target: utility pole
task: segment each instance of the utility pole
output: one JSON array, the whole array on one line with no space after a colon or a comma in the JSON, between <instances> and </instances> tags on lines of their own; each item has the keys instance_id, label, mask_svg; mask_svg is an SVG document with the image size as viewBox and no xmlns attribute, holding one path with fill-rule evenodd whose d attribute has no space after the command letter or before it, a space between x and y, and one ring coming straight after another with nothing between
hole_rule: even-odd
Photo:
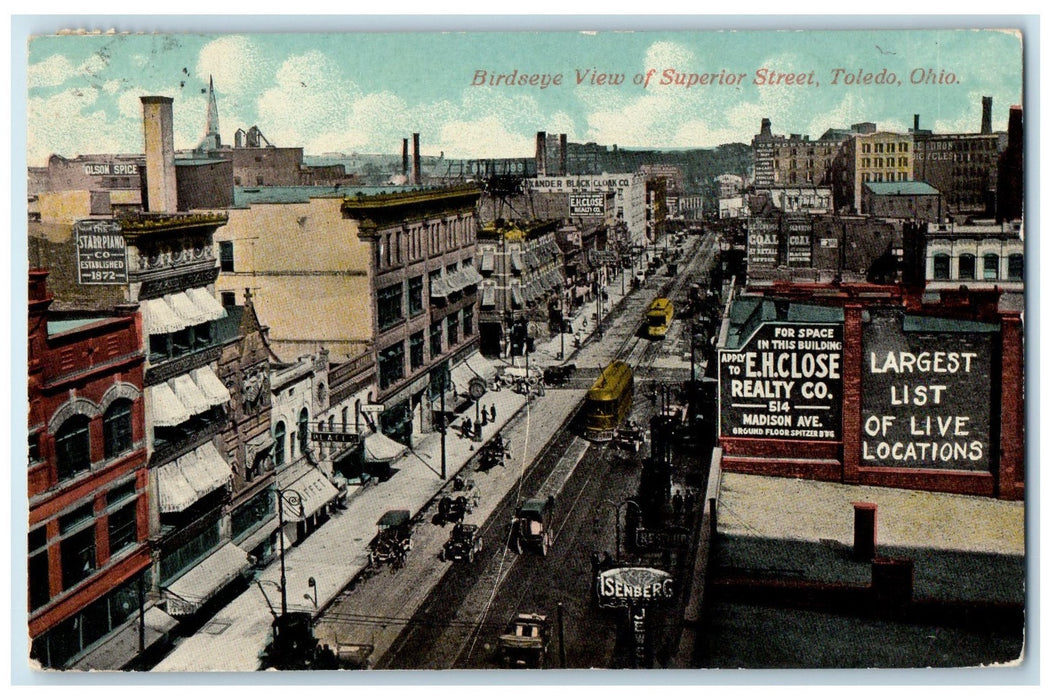
<instances>
[{"instance_id":1,"label":"utility pole","mask_svg":"<svg viewBox=\"0 0 1051 700\"><path fill-rule=\"evenodd\" d=\"M440 399L440 435L441 457L441 473L440 475L443 482L446 478L446 425L447 419L445 402L445 398L447 377L443 369Z\"/></svg>"}]
</instances>

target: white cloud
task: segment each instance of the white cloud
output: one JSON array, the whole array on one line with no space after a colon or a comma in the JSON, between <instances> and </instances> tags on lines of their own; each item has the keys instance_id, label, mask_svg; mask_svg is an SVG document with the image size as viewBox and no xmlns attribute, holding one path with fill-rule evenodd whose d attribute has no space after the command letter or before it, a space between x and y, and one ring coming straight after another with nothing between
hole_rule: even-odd
<instances>
[{"instance_id":1,"label":"white cloud","mask_svg":"<svg viewBox=\"0 0 1051 700\"><path fill-rule=\"evenodd\" d=\"M31 89L35 88L59 86L74 75L75 70L71 62L64 56L56 55L27 67L27 87Z\"/></svg>"},{"instance_id":2,"label":"white cloud","mask_svg":"<svg viewBox=\"0 0 1051 700\"><path fill-rule=\"evenodd\" d=\"M27 104L27 160L30 165L44 165L51 154L55 153L70 158L87 153L125 153L141 142L141 119L137 122L121 119L114 119L96 105L96 92L89 90L76 89L64 91L51 97L30 99ZM85 134L91 134L89 151L82 148Z\"/></svg>"},{"instance_id":3,"label":"white cloud","mask_svg":"<svg viewBox=\"0 0 1051 700\"><path fill-rule=\"evenodd\" d=\"M534 137L510 131L496 116L488 116L472 121L451 121L443 125L439 134L439 142L447 157L481 158L494 157L527 157L533 154L535 147Z\"/></svg>"},{"instance_id":4,"label":"white cloud","mask_svg":"<svg viewBox=\"0 0 1051 700\"><path fill-rule=\"evenodd\" d=\"M195 69L195 76L207 84L209 76L213 77L216 83L221 86L224 93L230 95L237 94L248 89L263 66L260 65L261 55L251 40L244 36L232 35L219 38L207 44L201 49Z\"/></svg>"}]
</instances>

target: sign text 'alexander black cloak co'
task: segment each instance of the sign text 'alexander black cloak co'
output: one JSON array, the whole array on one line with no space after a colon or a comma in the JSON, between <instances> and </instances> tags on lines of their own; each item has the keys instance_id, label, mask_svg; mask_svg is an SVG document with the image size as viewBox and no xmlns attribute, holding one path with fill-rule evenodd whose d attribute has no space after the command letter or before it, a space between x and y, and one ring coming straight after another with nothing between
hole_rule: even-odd
<instances>
[{"instance_id":1,"label":"sign text 'alexander black cloak co'","mask_svg":"<svg viewBox=\"0 0 1051 700\"><path fill-rule=\"evenodd\" d=\"M719 357L720 403L720 434L727 438L822 440L838 441L841 437L843 331L841 324L764 322L738 350L720 350Z\"/></svg>"}]
</instances>

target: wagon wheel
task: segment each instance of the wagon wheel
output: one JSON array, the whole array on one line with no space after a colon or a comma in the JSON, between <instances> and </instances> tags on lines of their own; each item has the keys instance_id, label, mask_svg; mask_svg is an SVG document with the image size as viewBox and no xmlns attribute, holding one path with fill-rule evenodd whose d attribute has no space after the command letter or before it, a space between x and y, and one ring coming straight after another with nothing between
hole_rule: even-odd
<instances>
[{"instance_id":1,"label":"wagon wheel","mask_svg":"<svg viewBox=\"0 0 1051 700\"><path fill-rule=\"evenodd\" d=\"M477 551L481 551L483 547L484 542L482 538L480 536L477 541Z\"/></svg>"},{"instance_id":2,"label":"wagon wheel","mask_svg":"<svg viewBox=\"0 0 1051 700\"><path fill-rule=\"evenodd\" d=\"M440 550L439 555L439 560L444 562L445 560L446 562L446 555L444 547Z\"/></svg>"},{"instance_id":3,"label":"wagon wheel","mask_svg":"<svg viewBox=\"0 0 1051 700\"><path fill-rule=\"evenodd\" d=\"M549 535L545 532L543 536L541 546L541 550L542 556L546 556L550 545L549 539Z\"/></svg>"},{"instance_id":4,"label":"wagon wheel","mask_svg":"<svg viewBox=\"0 0 1051 700\"><path fill-rule=\"evenodd\" d=\"M471 550L468 550L467 559L469 563L473 563L475 557L475 553L473 549L469 549Z\"/></svg>"}]
</instances>

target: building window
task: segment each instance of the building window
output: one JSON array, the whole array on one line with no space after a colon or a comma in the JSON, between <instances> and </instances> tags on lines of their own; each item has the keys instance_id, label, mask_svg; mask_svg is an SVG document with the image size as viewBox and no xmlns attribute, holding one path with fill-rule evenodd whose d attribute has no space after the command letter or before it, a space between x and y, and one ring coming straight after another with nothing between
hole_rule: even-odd
<instances>
[{"instance_id":1,"label":"building window","mask_svg":"<svg viewBox=\"0 0 1051 700\"><path fill-rule=\"evenodd\" d=\"M959 279L964 280L974 280L976 271L975 266L976 259L974 255L970 254L962 254L959 258Z\"/></svg>"},{"instance_id":2,"label":"building window","mask_svg":"<svg viewBox=\"0 0 1051 700\"><path fill-rule=\"evenodd\" d=\"M89 504L60 519L60 529L64 535L61 544L62 588L68 590L91 575L97 569L95 533L92 506ZM82 528L66 535L78 527Z\"/></svg>"},{"instance_id":3,"label":"building window","mask_svg":"<svg viewBox=\"0 0 1051 700\"><path fill-rule=\"evenodd\" d=\"M379 382L381 390L388 388L404 377L404 342L399 342L383 350L379 354Z\"/></svg>"},{"instance_id":4,"label":"building window","mask_svg":"<svg viewBox=\"0 0 1051 700\"><path fill-rule=\"evenodd\" d=\"M446 317L446 321L448 340L448 344L450 348L459 343L459 317L457 313L454 313Z\"/></svg>"},{"instance_id":5,"label":"building window","mask_svg":"<svg viewBox=\"0 0 1051 700\"><path fill-rule=\"evenodd\" d=\"M267 489L253 497L241 507L231 513L231 538L237 538L251 530L256 525L263 522L274 513L275 505L272 490Z\"/></svg>"},{"instance_id":6,"label":"building window","mask_svg":"<svg viewBox=\"0 0 1051 700\"><path fill-rule=\"evenodd\" d=\"M946 254L935 254L933 257L933 278L936 280L948 280L950 276L950 256Z\"/></svg>"},{"instance_id":7,"label":"building window","mask_svg":"<svg viewBox=\"0 0 1051 700\"><path fill-rule=\"evenodd\" d=\"M234 272L234 245L232 241L219 241L219 247L220 269L223 272Z\"/></svg>"},{"instance_id":8,"label":"building window","mask_svg":"<svg viewBox=\"0 0 1051 700\"><path fill-rule=\"evenodd\" d=\"M999 278L999 255L992 253L983 255L983 280L995 280Z\"/></svg>"},{"instance_id":9,"label":"building window","mask_svg":"<svg viewBox=\"0 0 1051 700\"><path fill-rule=\"evenodd\" d=\"M132 401L125 399L121 399L113 402L104 414L103 421L104 443L104 454L106 459L111 459L130 450L132 446Z\"/></svg>"},{"instance_id":10,"label":"building window","mask_svg":"<svg viewBox=\"0 0 1051 700\"><path fill-rule=\"evenodd\" d=\"M402 291L402 284L398 283L384 288L378 291L378 311L377 316L380 331L386 330L403 320Z\"/></svg>"},{"instance_id":11,"label":"building window","mask_svg":"<svg viewBox=\"0 0 1051 700\"><path fill-rule=\"evenodd\" d=\"M55 438L56 464L59 479L68 479L81 472L91 468L90 454L89 417L82 415L74 415L63 423Z\"/></svg>"},{"instance_id":12,"label":"building window","mask_svg":"<svg viewBox=\"0 0 1051 700\"><path fill-rule=\"evenodd\" d=\"M432 358L436 358L442 354L442 328L440 322L430 324L430 354Z\"/></svg>"},{"instance_id":13,"label":"building window","mask_svg":"<svg viewBox=\"0 0 1051 700\"><path fill-rule=\"evenodd\" d=\"M1024 268L1023 255L1017 253L1008 255L1008 265L1007 278L1011 280L1022 280L1024 273Z\"/></svg>"},{"instance_id":14,"label":"building window","mask_svg":"<svg viewBox=\"0 0 1051 700\"><path fill-rule=\"evenodd\" d=\"M220 293L220 299L222 306L227 307L231 307L236 305L236 297L234 292L224 291Z\"/></svg>"},{"instance_id":15,"label":"building window","mask_svg":"<svg viewBox=\"0 0 1051 700\"><path fill-rule=\"evenodd\" d=\"M421 331L413 334L410 338L410 365L412 372L422 367L425 363L424 352L424 333Z\"/></svg>"},{"instance_id":16,"label":"building window","mask_svg":"<svg viewBox=\"0 0 1051 700\"><path fill-rule=\"evenodd\" d=\"M34 610L46 604L50 599L50 573L48 555L46 547L47 542L46 527L42 526L28 532L28 579L29 611Z\"/></svg>"},{"instance_id":17,"label":"building window","mask_svg":"<svg viewBox=\"0 0 1051 700\"><path fill-rule=\"evenodd\" d=\"M202 559L220 543L220 523L217 521L208 525L197 535L160 560L160 571L161 585L166 586Z\"/></svg>"},{"instance_id":18,"label":"building window","mask_svg":"<svg viewBox=\"0 0 1051 700\"><path fill-rule=\"evenodd\" d=\"M907 142L903 142L899 144L899 151L904 153L909 151L907 150L909 150Z\"/></svg>"},{"instance_id":19,"label":"building window","mask_svg":"<svg viewBox=\"0 0 1051 700\"><path fill-rule=\"evenodd\" d=\"M408 279L408 308L410 317L422 313L424 309L423 298L423 275Z\"/></svg>"},{"instance_id":20,"label":"building window","mask_svg":"<svg viewBox=\"0 0 1051 700\"><path fill-rule=\"evenodd\" d=\"M135 501L108 515L108 532L110 547L110 556L129 546L133 545L138 539L137 526L137 505Z\"/></svg>"},{"instance_id":21,"label":"building window","mask_svg":"<svg viewBox=\"0 0 1051 700\"><path fill-rule=\"evenodd\" d=\"M474 311L473 307L468 307L463 309L463 334L465 338L473 335L474 329L473 330L474 320Z\"/></svg>"},{"instance_id":22,"label":"building window","mask_svg":"<svg viewBox=\"0 0 1051 700\"><path fill-rule=\"evenodd\" d=\"M307 408L303 407L300 412L298 421L299 447L300 452L304 454L308 452L309 436L309 414Z\"/></svg>"},{"instance_id":23,"label":"building window","mask_svg":"<svg viewBox=\"0 0 1051 700\"><path fill-rule=\"evenodd\" d=\"M275 443L274 449L275 451L275 466L282 466L285 462L285 449L286 427L283 421L279 421L274 428L273 438Z\"/></svg>"},{"instance_id":24,"label":"building window","mask_svg":"<svg viewBox=\"0 0 1051 700\"><path fill-rule=\"evenodd\" d=\"M341 427L343 432L346 433L348 429L348 407L343 407L341 411Z\"/></svg>"}]
</instances>

